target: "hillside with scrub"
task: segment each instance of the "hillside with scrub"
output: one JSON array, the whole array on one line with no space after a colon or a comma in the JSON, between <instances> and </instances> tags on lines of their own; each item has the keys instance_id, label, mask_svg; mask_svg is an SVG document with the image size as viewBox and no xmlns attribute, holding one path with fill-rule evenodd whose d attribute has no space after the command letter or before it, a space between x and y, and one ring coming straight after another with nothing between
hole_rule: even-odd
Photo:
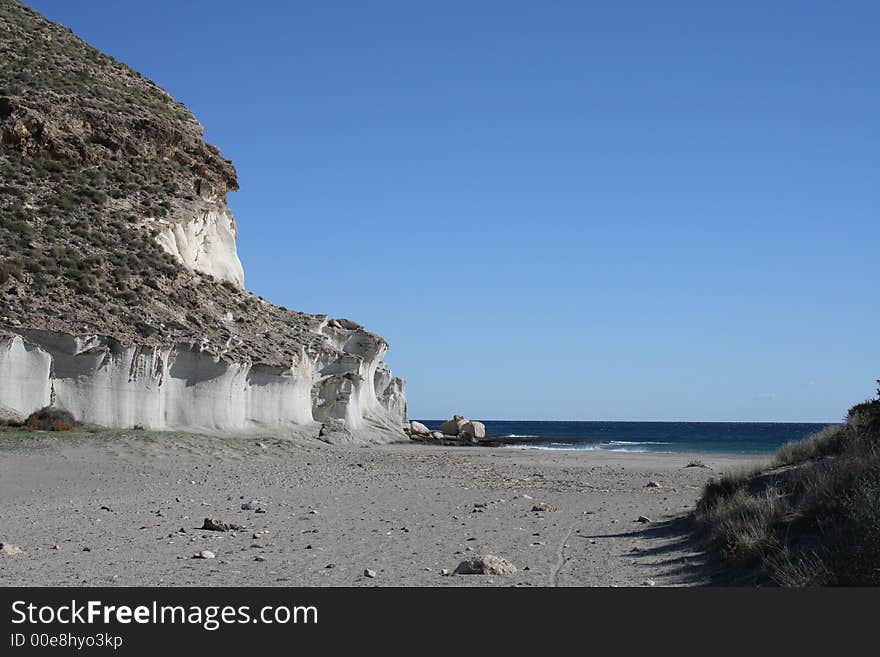
<instances>
[{"instance_id":1,"label":"hillside with scrub","mask_svg":"<svg viewBox=\"0 0 880 657\"><path fill-rule=\"evenodd\" d=\"M746 585L817 586L880 585L880 383L878 379L877 397L850 408L843 424L830 426L805 440L786 444L777 453L769 466L732 472L708 482L694 514L694 528L718 558L724 573L733 583Z\"/></svg>"}]
</instances>

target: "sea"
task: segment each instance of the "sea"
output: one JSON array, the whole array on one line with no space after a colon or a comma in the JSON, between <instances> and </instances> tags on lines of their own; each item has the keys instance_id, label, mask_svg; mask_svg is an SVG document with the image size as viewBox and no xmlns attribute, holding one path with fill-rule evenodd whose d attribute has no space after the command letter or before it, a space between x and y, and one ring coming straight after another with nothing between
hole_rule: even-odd
<instances>
[{"instance_id":1,"label":"sea","mask_svg":"<svg viewBox=\"0 0 880 657\"><path fill-rule=\"evenodd\" d=\"M770 454L787 442L800 440L826 427L828 423L682 422L553 421L524 421L490 420L485 422L487 434L518 439L515 444L507 447L558 450L601 450L619 452L660 452L738 454ZM418 420L433 430L439 430L443 420Z\"/></svg>"}]
</instances>

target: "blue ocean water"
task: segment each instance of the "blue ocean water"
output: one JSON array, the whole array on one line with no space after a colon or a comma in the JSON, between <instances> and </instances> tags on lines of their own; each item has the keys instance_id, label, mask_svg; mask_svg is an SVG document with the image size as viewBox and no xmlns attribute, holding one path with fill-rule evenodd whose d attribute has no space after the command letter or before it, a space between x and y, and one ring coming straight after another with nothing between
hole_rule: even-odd
<instances>
[{"instance_id":1,"label":"blue ocean water","mask_svg":"<svg viewBox=\"0 0 880 657\"><path fill-rule=\"evenodd\" d=\"M491 420L485 422L487 434L523 438L523 443L518 446L551 449L573 449L633 452L700 452L742 454L772 453L786 442L802 439L823 428L826 424L804 423L732 423L710 422L631 422L519 421ZM432 430L439 430L442 420L420 420Z\"/></svg>"}]
</instances>

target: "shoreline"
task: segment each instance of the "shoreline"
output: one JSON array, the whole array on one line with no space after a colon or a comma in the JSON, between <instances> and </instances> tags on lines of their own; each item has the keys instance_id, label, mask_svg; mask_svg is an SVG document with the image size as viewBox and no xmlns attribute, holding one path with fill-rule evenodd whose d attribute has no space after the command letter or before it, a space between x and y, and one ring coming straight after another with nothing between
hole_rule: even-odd
<instances>
[{"instance_id":1,"label":"shoreline","mask_svg":"<svg viewBox=\"0 0 880 657\"><path fill-rule=\"evenodd\" d=\"M4 500L0 539L24 549L21 555L2 558L2 585L171 586L608 586L693 585L713 583L713 570L683 524L708 477L761 460L734 455L535 450L437 446L406 443L347 448L306 441L218 437L139 431L111 431L92 434L0 434L0 495ZM512 576L447 575L464 558L489 553L510 560L519 570ZM202 530L204 517L242 526L232 533ZM204 549L215 553L215 559L191 558ZM264 513L240 508L253 500ZM697 458L709 467L685 467ZM375 579L363 576L365 568L377 572Z\"/></svg>"},{"instance_id":2,"label":"shoreline","mask_svg":"<svg viewBox=\"0 0 880 657\"><path fill-rule=\"evenodd\" d=\"M656 455L660 456L664 455L693 456L698 459L706 456L717 457L732 456L738 458L768 458L773 456L777 450L762 452L698 451L686 450L643 450L622 448L617 449L570 447L547 447L539 445L504 445L497 448L504 449L541 450L552 452L573 453L587 452L592 453L608 453L620 455L631 454L635 455L640 454Z\"/></svg>"}]
</instances>

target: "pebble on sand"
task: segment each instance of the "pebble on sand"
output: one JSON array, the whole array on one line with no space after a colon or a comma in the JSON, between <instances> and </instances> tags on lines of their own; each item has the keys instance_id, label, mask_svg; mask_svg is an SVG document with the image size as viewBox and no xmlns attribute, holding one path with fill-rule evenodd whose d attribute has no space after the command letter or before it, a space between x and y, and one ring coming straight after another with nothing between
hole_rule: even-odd
<instances>
[{"instance_id":1,"label":"pebble on sand","mask_svg":"<svg viewBox=\"0 0 880 657\"><path fill-rule=\"evenodd\" d=\"M224 532L238 530L242 530L241 526L224 522L219 520L213 520L206 517L201 528L202 530Z\"/></svg>"},{"instance_id":2,"label":"pebble on sand","mask_svg":"<svg viewBox=\"0 0 880 657\"><path fill-rule=\"evenodd\" d=\"M203 550L193 555L193 558L200 559L214 559L216 555L212 551L208 550Z\"/></svg>"},{"instance_id":3,"label":"pebble on sand","mask_svg":"<svg viewBox=\"0 0 880 657\"><path fill-rule=\"evenodd\" d=\"M0 543L0 553L7 556L15 556L23 554L25 552L20 548L12 544L8 543Z\"/></svg>"},{"instance_id":4,"label":"pebble on sand","mask_svg":"<svg viewBox=\"0 0 880 657\"><path fill-rule=\"evenodd\" d=\"M365 569L363 573L365 577L372 578L376 578L377 574L375 570L369 569Z\"/></svg>"}]
</instances>

